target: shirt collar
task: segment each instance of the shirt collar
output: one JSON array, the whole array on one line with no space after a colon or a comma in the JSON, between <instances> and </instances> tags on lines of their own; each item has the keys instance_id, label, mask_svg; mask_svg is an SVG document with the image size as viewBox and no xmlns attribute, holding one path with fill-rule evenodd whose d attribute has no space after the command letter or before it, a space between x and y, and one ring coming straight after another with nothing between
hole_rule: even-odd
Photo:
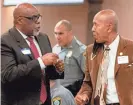
<instances>
[{"instance_id":1,"label":"shirt collar","mask_svg":"<svg viewBox=\"0 0 133 105\"><path fill-rule=\"evenodd\" d=\"M77 40L75 36L73 37L75 38L73 38L71 43L66 47L62 47L58 45L60 44L57 44L57 47L61 47L61 49L69 49L74 47L76 43L76 39Z\"/></svg>"},{"instance_id":2,"label":"shirt collar","mask_svg":"<svg viewBox=\"0 0 133 105\"><path fill-rule=\"evenodd\" d=\"M119 39L120 41L120 36L118 34L117 37L115 39L109 46L110 49L113 49L118 47ZM104 45L104 49L106 46L108 45Z\"/></svg>"},{"instance_id":3,"label":"shirt collar","mask_svg":"<svg viewBox=\"0 0 133 105\"><path fill-rule=\"evenodd\" d=\"M26 40L28 36L23 33L18 29L16 28L18 31L22 36L25 40ZM33 37L34 39L34 36L30 36Z\"/></svg>"},{"instance_id":4,"label":"shirt collar","mask_svg":"<svg viewBox=\"0 0 133 105\"><path fill-rule=\"evenodd\" d=\"M112 49L115 47L117 47L120 39L120 36L118 34L116 38L109 46L109 48Z\"/></svg>"},{"instance_id":5,"label":"shirt collar","mask_svg":"<svg viewBox=\"0 0 133 105\"><path fill-rule=\"evenodd\" d=\"M26 35L22 33L19 29L16 28L20 34L21 34L24 39L28 38L27 37Z\"/></svg>"}]
</instances>

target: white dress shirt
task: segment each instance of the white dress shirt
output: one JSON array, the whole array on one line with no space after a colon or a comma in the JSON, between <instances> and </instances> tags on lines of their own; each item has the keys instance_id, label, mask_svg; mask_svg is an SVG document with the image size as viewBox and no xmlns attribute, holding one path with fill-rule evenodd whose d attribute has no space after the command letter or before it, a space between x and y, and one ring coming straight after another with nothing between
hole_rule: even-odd
<instances>
[{"instance_id":1,"label":"white dress shirt","mask_svg":"<svg viewBox=\"0 0 133 105\"><path fill-rule=\"evenodd\" d=\"M43 62L41 58L42 54L39 46L36 40L35 41L35 37L33 37L33 41L39 53L39 56L41 56L37 58L39 63L42 70L46 67ZM17 29L22 36L26 41L29 46L30 46L30 43L27 39L28 36L27 36L21 32L21 31Z\"/></svg>"},{"instance_id":2,"label":"white dress shirt","mask_svg":"<svg viewBox=\"0 0 133 105\"><path fill-rule=\"evenodd\" d=\"M114 75L115 67L115 63L117 51L120 38L119 34L114 41L109 45L110 50L109 53L109 58L110 58L109 62L109 66L107 72L107 76L108 84L107 89L106 102L107 104L112 103L119 103L118 95L116 89L115 80L113 79L115 79Z\"/></svg>"}]
</instances>

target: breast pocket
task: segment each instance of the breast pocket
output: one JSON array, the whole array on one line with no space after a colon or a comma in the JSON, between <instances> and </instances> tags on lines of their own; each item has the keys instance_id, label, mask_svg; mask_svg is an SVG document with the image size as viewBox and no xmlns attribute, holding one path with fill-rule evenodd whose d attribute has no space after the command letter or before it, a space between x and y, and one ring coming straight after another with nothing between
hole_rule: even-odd
<instances>
[{"instance_id":1,"label":"breast pocket","mask_svg":"<svg viewBox=\"0 0 133 105\"><path fill-rule=\"evenodd\" d=\"M125 71L126 71L129 77L133 78L133 63L127 63L129 64L125 64L123 68L124 70Z\"/></svg>"},{"instance_id":2,"label":"breast pocket","mask_svg":"<svg viewBox=\"0 0 133 105\"><path fill-rule=\"evenodd\" d=\"M24 64L31 60L33 57L31 53L29 54L25 54L21 52L23 51L21 51L17 53L16 56L18 63L20 63Z\"/></svg>"},{"instance_id":3,"label":"breast pocket","mask_svg":"<svg viewBox=\"0 0 133 105\"><path fill-rule=\"evenodd\" d=\"M64 64L65 64L65 72L70 74L70 73L74 73L75 72L76 73L79 70L79 67L76 61L76 59L74 57L70 57L69 58L67 57L65 58ZM69 73L69 72L71 72Z\"/></svg>"},{"instance_id":4,"label":"breast pocket","mask_svg":"<svg viewBox=\"0 0 133 105\"><path fill-rule=\"evenodd\" d=\"M125 66L123 67L124 69L133 70L133 63L129 63L122 66Z\"/></svg>"},{"instance_id":5,"label":"breast pocket","mask_svg":"<svg viewBox=\"0 0 133 105\"><path fill-rule=\"evenodd\" d=\"M76 65L76 63L77 63L75 58L73 57L66 57L65 60L65 64L70 65Z\"/></svg>"}]
</instances>

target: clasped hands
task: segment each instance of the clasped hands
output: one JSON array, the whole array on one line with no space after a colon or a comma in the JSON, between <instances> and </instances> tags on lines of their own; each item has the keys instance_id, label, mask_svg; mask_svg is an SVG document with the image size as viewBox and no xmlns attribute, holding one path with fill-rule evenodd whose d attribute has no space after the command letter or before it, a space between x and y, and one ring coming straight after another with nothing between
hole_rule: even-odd
<instances>
[{"instance_id":1,"label":"clasped hands","mask_svg":"<svg viewBox=\"0 0 133 105\"><path fill-rule=\"evenodd\" d=\"M59 59L58 55L53 53L48 53L44 55L41 57L41 58L44 64L44 65L48 66L49 65L54 65L56 68L58 72L63 72L64 70L64 62L63 61Z\"/></svg>"},{"instance_id":2,"label":"clasped hands","mask_svg":"<svg viewBox=\"0 0 133 105\"><path fill-rule=\"evenodd\" d=\"M75 98L75 101L77 105L86 105L88 103L89 99L87 95L85 94L77 94Z\"/></svg>"}]
</instances>

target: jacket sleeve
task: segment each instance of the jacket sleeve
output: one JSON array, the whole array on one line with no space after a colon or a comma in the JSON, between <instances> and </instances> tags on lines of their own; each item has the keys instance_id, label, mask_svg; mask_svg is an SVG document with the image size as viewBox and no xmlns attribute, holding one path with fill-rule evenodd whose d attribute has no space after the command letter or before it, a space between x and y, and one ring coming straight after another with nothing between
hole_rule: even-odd
<instances>
[{"instance_id":1,"label":"jacket sleeve","mask_svg":"<svg viewBox=\"0 0 133 105\"><path fill-rule=\"evenodd\" d=\"M60 73L56 71L56 68L52 65L48 66L47 66L45 70L46 74L50 80L61 79L65 78L64 77L64 72Z\"/></svg>"},{"instance_id":2,"label":"jacket sleeve","mask_svg":"<svg viewBox=\"0 0 133 105\"><path fill-rule=\"evenodd\" d=\"M6 83L14 81L24 77L24 76L31 75L32 75L32 78L40 78L41 70L39 63L37 60L32 60L23 64L18 63L16 59L17 59L16 53L13 49L9 44L9 43L2 38L1 41L1 62L2 60L1 65L1 79L2 83Z\"/></svg>"},{"instance_id":3,"label":"jacket sleeve","mask_svg":"<svg viewBox=\"0 0 133 105\"><path fill-rule=\"evenodd\" d=\"M80 95L85 94L89 97L90 100L92 93L92 87L90 75L89 70L89 61L88 63L89 57L88 53L88 49L87 47L86 52L84 55L86 59L84 60L86 60L85 65L86 65L85 70L85 76L83 82L83 83L79 92L78 93L78 94L82 94Z\"/></svg>"}]
</instances>

